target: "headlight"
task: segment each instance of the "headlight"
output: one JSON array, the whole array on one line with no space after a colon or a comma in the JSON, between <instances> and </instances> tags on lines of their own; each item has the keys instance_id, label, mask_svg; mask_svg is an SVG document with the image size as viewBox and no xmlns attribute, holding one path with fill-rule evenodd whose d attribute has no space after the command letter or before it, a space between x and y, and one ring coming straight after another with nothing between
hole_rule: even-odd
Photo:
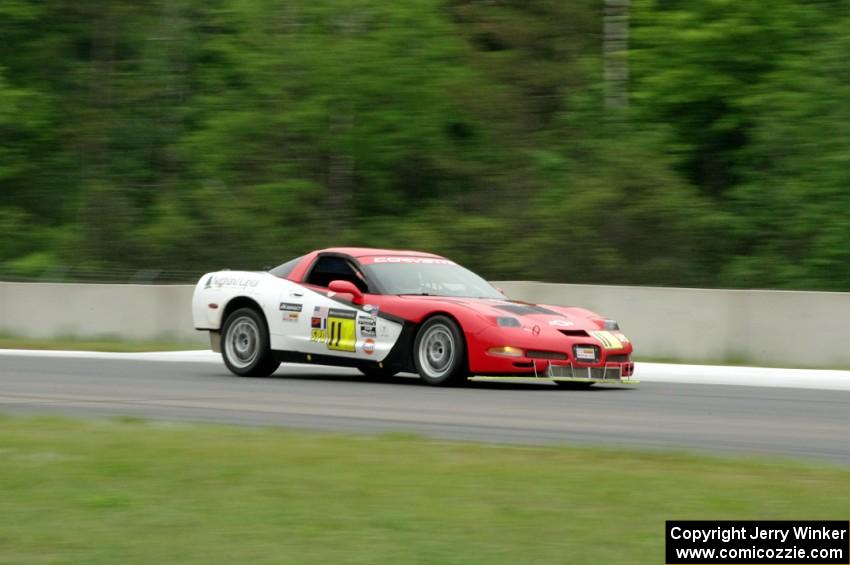
<instances>
[{"instance_id":1,"label":"headlight","mask_svg":"<svg viewBox=\"0 0 850 565\"><path fill-rule=\"evenodd\" d=\"M497 324L501 327L521 327L521 323L517 318L511 317L497 317Z\"/></svg>"},{"instance_id":2,"label":"headlight","mask_svg":"<svg viewBox=\"0 0 850 565\"><path fill-rule=\"evenodd\" d=\"M609 331L614 330L618 330L620 329L617 321L611 319L608 319L604 320L604 330L608 330Z\"/></svg>"}]
</instances>

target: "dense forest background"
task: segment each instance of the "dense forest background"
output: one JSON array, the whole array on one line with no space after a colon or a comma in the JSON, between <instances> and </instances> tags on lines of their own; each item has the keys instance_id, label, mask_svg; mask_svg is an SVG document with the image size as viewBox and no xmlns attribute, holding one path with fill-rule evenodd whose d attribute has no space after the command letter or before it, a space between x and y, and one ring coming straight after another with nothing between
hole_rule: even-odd
<instances>
[{"instance_id":1,"label":"dense forest background","mask_svg":"<svg viewBox=\"0 0 850 565\"><path fill-rule=\"evenodd\" d=\"M850 2L835 1L632 0L630 11L628 105L605 106L602 0L111 0L3 0L0 11L0 277L51 280L193 280L206 268L261 268L318 247L343 244L417 248L446 254L493 279L531 279L571 282L847 290L850 285Z\"/></svg>"}]
</instances>

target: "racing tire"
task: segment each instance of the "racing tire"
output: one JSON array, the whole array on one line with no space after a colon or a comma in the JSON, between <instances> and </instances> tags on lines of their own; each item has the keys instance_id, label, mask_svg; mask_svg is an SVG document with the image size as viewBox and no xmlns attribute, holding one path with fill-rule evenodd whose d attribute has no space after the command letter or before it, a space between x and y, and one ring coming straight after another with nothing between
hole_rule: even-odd
<instances>
[{"instance_id":1,"label":"racing tire","mask_svg":"<svg viewBox=\"0 0 850 565\"><path fill-rule=\"evenodd\" d=\"M270 348L269 334L264 316L253 308L240 308L229 314L224 322L221 333L222 337L221 355L225 364L230 371L238 376L255 377L265 377L271 375L279 367L280 362L276 360Z\"/></svg>"},{"instance_id":2,"label":"racing tire","mask_svg":"<svg viewBox=\"0 0 850 565\"><path fill-rule=\"evenodd\" d=\"M595 384L592 382L585 382L563 381L555 381L555 384L562 388L566 389L577 390L582 390L587 389L593 386Z\"/></svg>"},{"instance_id":3,"label":"racing tire","mask_svg":"<svg viewBox=\"0 0 850 565\"><path fill-rule=\"evenodd\" d=\"M419 330L414 341L413 356L414 365L421 380L426 384L434 386L443 386L459 384L465 381L467 376L466 359L466 345L463 335L458 326L452 319L445 316L438 315L427 320Z\"/></svg>"},{"instance_id":4,"label":"racing tire","mask_svg":"<svg viewBox=\"0 0 850 565\"><path fill-rule=\"evenodd\" d=\"M358 370L364 375L368 377L375 378L389 378L394 376L399 372L392 369L387 368L373 367L358 367Z\"/></svg>"}]
</instances>

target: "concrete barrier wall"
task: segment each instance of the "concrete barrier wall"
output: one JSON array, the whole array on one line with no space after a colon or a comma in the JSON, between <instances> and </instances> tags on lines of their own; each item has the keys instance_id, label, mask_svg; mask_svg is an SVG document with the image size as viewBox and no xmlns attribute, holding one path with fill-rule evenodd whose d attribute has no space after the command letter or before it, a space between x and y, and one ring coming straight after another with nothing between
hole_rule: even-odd
<instances>
[{"instance_id":1,"label":"concrete barrier wall","mask_svg":"<svg viewBox=\"0 0 850 565\"><path fill-rule=\"evenodd\" d=\"M664 359L726 363L730 362L815 367L850 367L850 293L743 290L725 290L552 284L531 282L496 282L511 298L552 304L582 306L619 321L621 328L634 342L637 355Z\"/></svg>"},{"instance_id":2,"label":"concrete barrier wall","mask_svg":"<svg viewBox=\"0 0 850 565\"><path fill-rule=\"evenodd\" d=\"M190 344L208 344L208 337L193 329L191 307L192 285L71 284L37 283L0 283L0 332L17 336L37 338L67 337L90 338L110 337L131 340L164 340Z\"/></svg>"},{"instance_id":3,"label":"concrete barrier wall","mask_svg":"<svg viewBox=\"0 0 850 565\"><path fill-rule=\"evenodd\" d=\"M581 306L618 320L623 330L634 342L638 356L698 362L745 362L759 364L824 367L850 367L850 293L722 290L553 284L530 282L497 282L511 298L544 303ZM134 340L172 340L184 343L208 344L206 335L193 329L190 304L193 287L189 285L135 285L0 283L0 333L39 338L70 336L85 338L109 336Z\"/></svg>"}]
</instances>

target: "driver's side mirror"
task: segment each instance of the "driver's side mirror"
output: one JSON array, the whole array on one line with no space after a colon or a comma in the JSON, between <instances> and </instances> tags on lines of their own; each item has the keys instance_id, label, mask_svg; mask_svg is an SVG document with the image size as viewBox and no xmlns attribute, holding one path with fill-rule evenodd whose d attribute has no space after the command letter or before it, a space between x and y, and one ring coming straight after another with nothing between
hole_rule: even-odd
<instances>
[{"instance_id":1,"label":"driver's side mirror","mask_svg":"<svg viewBox=\"0 0 850 565\"><path fill-rule=\"evenodd\" d=\"M329 283L328 288L331 291L340 294L350 294L352 297L352 302L356 304L361 304L363 301L363 294L357 286L350 281L342 280L334 280Z\"/></svg>"}]
</instances>

